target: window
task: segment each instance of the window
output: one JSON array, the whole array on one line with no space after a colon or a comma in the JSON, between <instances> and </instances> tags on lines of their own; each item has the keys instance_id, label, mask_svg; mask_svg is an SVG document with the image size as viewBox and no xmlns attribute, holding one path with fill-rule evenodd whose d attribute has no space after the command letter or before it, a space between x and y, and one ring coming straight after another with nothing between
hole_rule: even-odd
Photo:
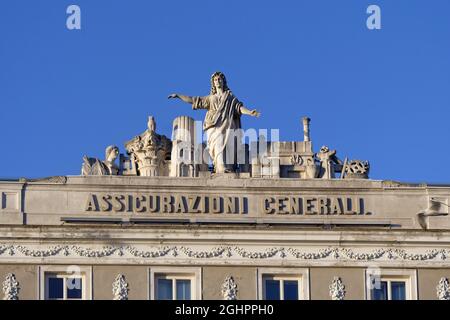
<instances>
[{"instance_id":1,"label":"window","mask_svg":"<svg viewBox=\"0 0 450 320\"><path fill-rule=\"evenodd\" d=\"M299 300L300 293L299 290L301 286L300 281L302 279L271 276L263 276L263 294L264 300Z\"/></svg>"},{"instance_id":2,"label":"window","mask_svg":"<svg viewBox=\"0 0 450 320\"><path fill-rule=\"evenodd\" d=\"M80 300L91 299L91 294L90 290L91 286L90 282L91 276L91 271L90 267L66 266L60 266L56 267L52 266L44 266L40 268L40 286L39 284L40 292L40 299L51 300Z\"/></svg>"},{"instance_id":3,"label":"window","mask_svg":"<svg viewBox=\"0 0 450 320\"><path fill-rule=\"evenodd\" d=\"M155 279L156 279L156 285L155 294L156 300L191 300L192 292L191 278L182 278L181 276L169 275L157 275Z\"/></svg>"},{"instance_id":4,"label":"window","mask_svg":"<svg viewBox=\"0 0 450 320\"><path fill-rule=\"evenodd\" d=\"M150 299L159 300L194 300L201 299L201 268L163 268L155 267L150 269Z\"/></svg>"},{"instance_id":5,"label":"window","mask_svg":"<svg viewBox=\"0 0 450 320\"><path fill-rule=\"evenodd\" d=\"M386 280L384 281L380 281L378 285L374 285L372 289L371 296L372 294L372 300L406 300L406 281L400 280Z\"/></svg>"},{"instance_id":6,"label":"window","mask_svg":"<svg viewBox=\"0 0 450 320\"><path fill-rule=\"evenodd\" d=\"M45 275L45 300L81 300L82 298L83 287L84 277L70 275L66 274L49 273Z\"/></svg>"},{"instance_id":7,"label":"window","mask_svg":"<svg viewBox=\"0 0 450 320\"><path fill-rule=\"evenodd\" d=\"M262 268L258 270L259 295L259 299L268 300L298 300L309 299L309 273L307 269L274 269L270 268L264 269Z\"/></svg>"},{"instance_id":8,"label":"window","mask_svg":"<svg viewBox=\"0 0 450 320\"><path fill-rule=\"evenodd\" d=\"M366 292L368 300L410 300L417 299L416 284L416 274L414 270L392 270L372 269L366 271Z\"/></svg>"}]
</instances>

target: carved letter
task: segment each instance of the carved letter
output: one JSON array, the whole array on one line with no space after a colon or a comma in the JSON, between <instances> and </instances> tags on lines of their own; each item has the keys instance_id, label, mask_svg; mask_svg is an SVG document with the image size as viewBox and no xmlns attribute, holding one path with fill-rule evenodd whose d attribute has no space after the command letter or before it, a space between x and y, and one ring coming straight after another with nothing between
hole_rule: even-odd
<instances>
[{"instance_id":1,"label":"carved letter","mask_svg":"<svg viewBox=\"0 0 450 320\"><path fill-rule=\"evenodd\" d=\"M160 197L159 196L155 196L151 195L150 197L149 195L149 208L150 212L154 213L159 211L159 201Z\"/></svg>"},{"instance_id":2,"label":"carved letter","mask_svg":"<svg viewBox=\"0 0 450 320\"><path fill-rule=\"evenodd\" d=\"M173 197L171 196L162 196L163 208L163 212L166 213L172 213L174 212Z\"/></svg>"},{"instance_id":3,"label":"carved letter","mask_svg":"<svg viewBox=\"0 0 450 320\"><path fill-rule=\"evenodd\" d=\"M95 194L90 194L88 198L87 205L86 203L85 211L99 211L99 208L97 198Z\"/></svg>"},{"instance_id":4,"label":"carved letter","mask_svg":"<svg viewBox=\"0 0 450 320\"><path fill-rule=\"evenodd\" d=\"M125 200L125 196L123 195L117 195L119 196L114 196L113 201L114 199L114 203L113 208L114 212L121 212L125 210L125 204L123 201Z\"/></svg>"},{"instance_id":5,"label":"carved letter","mask_svg":"<svg viewBox=\"0 0 450 320\"><path fill-rule=\"evenodd\" d=\"M200 208L199 208L201 213L207 213L206 210L207 206L208 202L207 204L209 198L205 196L201 196L200 204Z\"/></svg>"},{"instance_id":6,"label":"carved letter","mask_svg":"<svg viewBox=\"0 0 450 320\"><path fill-rule=\"evenodd\" d=\"M125 204L123 201L125 200L125 196L124 195L120 195L118 196L114 196L113 200L114 202L113 207L113 211L116 212L121 212L125 210Z\"/></svg>"},{"instance_id":7,"label":"carved letter","mask_svg":"<svg viewBox=\"0 0 450 320\"><path fill-rule=\"evenodd\" d=\"M129 212L133 212L134 201L134 197L132 195L128 195L124 198L126 199L126 203L127 211Z\"/></svg>"},{"instance_id":8,"label":"carved letter","mask_svg":"<svg viewBox=\"0 0 450 320\"><path fill-rule=\"evenodd\" d=\"M362 198L356 198L356 199L358 206L358 214L363 215L370 215L370 212L368 212L365 210L364 199Z\"/></svg>"},{"instance_id":9,"label":"carved letter","mask_svg":"<svg viewBox=\"0 0 450 320\"><path fill-rule=\"evenodd\" d=\"M200 213L199 207L201 199L201 197L197 196L189 196L188 199L188 203L189 209L187 210L191 213Z\"/></svg>"},{"instance_id":10,"label":"carved letter","mask_svg":"<svg viewBox=\"0 0 450 320\"><path fill-rule=\"evenodd\" d=\"M306 215L316 215L317 213L316 208L317 202L317 198L313 197L306 197L305 200L305 207L306 207L304 211Z\"/></svg>"},{"instance_id":11,"label":"carved letter","mask_svg":"<svg viewBox=\"0 0 450 320\"><path fill-rule=\"evenodd\" d=\"M102 195L101 197L102 203L101 201L100 207L103 212L108 212L112 210L112 203L109 201L113 198L112 197L111 195Z\"/></svg>"},{"instance_id":12,"label":"carved letter","mask_svg":"<svg viewBox=\"0 0 450 320\"><path fill-rule=\"evenodd\" d=\"M147 199L148 198L144 195L139 195L135 197L135 208L136 212L143 212L147 211L147 208L145 204Z\"/></svg>"},{"instance_id":13,"label":"carved letter","mask_svg":"<svg viewBox=\"0 0 450 320\"><path fill-rule=\"evenodd\" d=\"M247 202L247 198L243 197L240 197L238 198L239 202L239 209L241 214L245 214L247 213L247 209L248 209L246 206Z\"/></svg>"},{"instance_id":14,"label":"carved letter","mask_svg":"<svg viewBox=\"0 0 450 320\"><path fill-rule=\"evenodd\" d=\"M318 199L319 209L319 214L324 215L324 214L327 215L330 213L330 202L328 198L321 197Z\"/></svg>"},{"instance_id":15,"label":"carved letter","mask_svg":"<svg viewBox=\"0 0 450 320\"><path fill-rule=\"evenodd\" d=\"M183 196L177 195L175 197L175 203L174 208L175 206L175 212L180 213L186 213L188 212L186 202L185 204L185 199Z\"/></svg>"},{"instance_id":16,"label":"carved letter","mask_svg":"<svg viewBox=\"0 0 450 320\"><path fill-rule=\"evenodd\" d=\"M344 208L343 210L342 200L339 198L332 198L331 201L331 206L330 204L331 209L331 213L334 214L344 214Z\"/></svg>"},{"instance_id":17,"label":"carved letter","mask_svg":"<svg viewBox=\"0 0 450 320\"><path fill-rule=\"evenodd\" d=\"M267 198L265 198L263 202L263 212L266 214L273 214L275 211L273 207L271 206L275 201L275 199L271 197Z\"/></svg>"},{"instance_id":18,"label":"carved letter","mask_svg":"<svg viewBox=\"0 0 450 320\"><path fill-rule=\"evenodd\" d=\"M302 214L301 209L301 198L294 197L290 197L289 206L289 210L291 214Z\"/></svg>"},{"instance_id":19,"label":"carved letter","mask_svg":"<svg viewBox=\"0 0 450 320\"><path fill-rule=\"evenodd\" d=\"M221 197L213 196L212 198L211 196L212 212L217 214L222 212L222 199Z\"/></svg>"},{"instance_id":20,"label":"carved letter","mask_svg":"<svg viewBox=\"0 0 450 320\"><path fill-rule=\"evenodd\" d=\"M235 197L225 197L224 200L224 207L225 213L238 213L237 202L237 198Z\"/></svg>"},{"instance_id":21,"label":"carved letter","mask_svg":"<svg viewBox=\"0 0 450 320\"><path fill-rule=\"evenodd\" d=\"M354 206L353 199L351 198L346 198L345 200L346 204L346 208L345 213L347 215L353 215L357 213L354 210Z\"/></svg>"},{"instance_id":22,"label":"carved letter","mask_svg":"<svg viewBox=\"0 0 450 320\"><path fill-rule=\"evenodd\" d=\"M278 207L277 205L278 212L276 213L281 214L289 214L289 211L287 210L287 206L285 202L287 202L289 199L286 197L277 197L277 201Z\"/></svg>"},{"instance_id":23,"label":"carved letter","mask_svg":"<svg viewBox=\"0 0 450 320\"><path fill-rule=\"evenodd\" d=\"M364 212L362 212L362 208L361 203L362 199L360 199L357 197L352 197L351 199L352 203L352 207L354 214L364 214Z\"/></svg>"}]
</instances>

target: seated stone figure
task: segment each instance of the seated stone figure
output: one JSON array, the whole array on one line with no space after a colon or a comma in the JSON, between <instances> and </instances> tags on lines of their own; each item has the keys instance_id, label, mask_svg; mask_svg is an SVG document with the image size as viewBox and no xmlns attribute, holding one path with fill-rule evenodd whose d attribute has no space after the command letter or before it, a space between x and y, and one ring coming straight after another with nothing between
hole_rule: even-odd
<instances>
[{"instance_id":1,"label":"seated stone figure","mask_svg":"<svg viewBox=\"0 0 450 320\"><path fill-rule=\"evenodd\" d=\"M103 161L97 158L92 158L85 156L83 158L84 164L83 162L81 173L82 176L97 175L118 175L119 170L118 166L114 163L119 153L118 147L111 145L106 148L105 155L105 160Z\"/></svg>"}]
</instances>

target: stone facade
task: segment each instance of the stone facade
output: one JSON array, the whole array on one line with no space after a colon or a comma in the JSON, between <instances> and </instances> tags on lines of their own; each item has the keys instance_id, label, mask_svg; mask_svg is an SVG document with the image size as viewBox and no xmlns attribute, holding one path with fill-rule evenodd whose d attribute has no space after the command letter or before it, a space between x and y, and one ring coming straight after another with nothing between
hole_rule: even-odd
<instances>
[{"instance_id":1,"label":"stone facade","mask_svg":"<svg viewBox=\"0 0 450 320\"><path fill-rule=\"evenodd\" d=\"M195 125L189 117L178 117L174 122L172 140L157 133L155 120L150 116L146 131L125 143L127 153L119 155L119 165L114 164L119 152L116 146L107 147L105 161L85 157L81 176L68 176L0 181L0 278L5 298L44 299L49 297L50 281L67 284L74 280L82 284L60 298L107 299L158 299L158 283L173 283L174 296L195 299L265 299L269 283L295 285L297 299L324 299L347 300L372 298L371 282L403 283L406 299L446 299L450 274L450 223L449 212L450 186L403 183L368 179L369 165L366 161L337 158L336 151L323 146L318 153L313 151L308 118L303 118L304 141L267 142L265 151L259 148L252 154L252 144L244 146L244 163L231 165L235 170L216 173L199 154L205 154L205 143L191 142Z\"/></svg>"},{"instance_id":2,"label":"stone facade","mask_svg":"<svg viewBox=\"0 0 450 320\"><path fill-rule=\"evenodd\" d=\"M124 276L128 285L128 299L148 299L150 295L150 270L155 267L170 267L180 271L194 267L200 269L201 299L223 299L222 285L227 276L232 277L237 284L237 299L260 299L257 285L261 270L278 268L293 274L302 269L309 269L309 299L330 299L330 285L335 277L339 277L345 286L345 299L366 299L366 271L370 268L408 270L416 270L417 293L415 297L421 299L437 299L436 287L442 277L450 278L450 224L447 203L450 196L450 188L441 186L411 185L382 181L365 180L317 179L313 180L215 177L199 178L86 176L57 178L35 181L1 181L2 206L0 212L0 280L13 272L20 285L19 299L35 299L40 297L39 270L42 266L90 266L92 270L92 299L114 299L112 285L119 274ZM149 205L158 195L161 199L161 210L141 209ZM209 202L203 210L191 203L199 201ZM430 209L439 214L430 214ZM437 201L442 204L432 206Z\"/></svg>"}]
</instances>

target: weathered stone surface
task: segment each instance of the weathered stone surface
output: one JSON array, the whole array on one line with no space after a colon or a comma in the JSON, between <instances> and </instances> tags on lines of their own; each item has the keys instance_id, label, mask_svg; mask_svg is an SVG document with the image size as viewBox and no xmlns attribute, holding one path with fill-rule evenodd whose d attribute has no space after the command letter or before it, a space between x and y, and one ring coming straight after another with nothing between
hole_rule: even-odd
<instances>
[{"instance_id":1,"label":"weathered stone surface","mask_svg":"<svg viewBox=\"0 0 450 320\"><path fill-rule=\"evenodd\" d=\"M311 180L289 179L238 178L234 173L232 177L216 176L200 178L102 176L68 177L65 185L42 182L16 182L0 183L0 193L8 197L0 211L0 223L9 223L10 219L20 224L24 223L32 225L60 225L64 223L63 218L93 218L97 217L123 219L143 218L148 219L174 218L192 221L203 220L248 221L299 224L309 223L328 224L355 224L408 229L449 229L448 207L442 205L442 214L427 216L425 226L417 216L429 208L431 198L439 199L443 204L448 203L450 196L450 188L446 188L421 185L399 185L394 188L385 186L383 181L343 179L330 180L316 179ZM14 205L7 205L10 198ZM440 218L440 226L435 223Z\"/></svg>"},{"instance_id":2,"label":"weathered stone surface","mask_svg":"<svg viewBox=\"0 0 450 320\"><path fill-rule=\"evenodd\" d=\"M226 78L224 74L220 72L215 72L211 77L211 90L210 95L202 97L198 96L192 97L179 94L171 94L168 98L178 98L186 102L191 104L194 110L201 109L207 110L203 127L208 136L207 142L209 153L213 161L215 173L221 173L235 171L237 163L233 160L226 157L229 146L230 136L230 130L237 134L239 142L241 125L240 116L244 114L254 116L258 116L261 114L256 110L249 110L236 98L228 87Z\"/></svg>"},{"instance_id":3,"label":"weathered stone surface","mask_svg":"<svg viewBox=\"0 0 450 320\"><path fill-rule=\"evenodd\" d=\"M172 144L170 140L166 136L157 134L156 131L156 123L153 117L150 116L148 120L148 129L143 133L135 137L131 140L125 143L125 147L130 158L132 168L128 169L139 176L169 176L169 163Z\"/></svg>"},{"instance_id":4,"label":"weathered stone surface","mask_svg":"<svg viewBox=\"0 0 450 320\"><path fill-rule=\"evenodd\" d=\"M92 158L85 156L83 158L84 164L83 162L81 173L82 176L97 175L117 175L119 172L119 167L115 163L116 158L119 154L119 149L115 146L108 146L105 151L105 159L106 160L102 161L96 158Z\"/></svg>"},{"instance_id":5,"label":"weathered stone surface","mask_svg":"<svg viewBox=\"0 0 450 320\"><path fill-rule=\"evenodd\" d=\"M85 279L83 297L98 299L151 299L155 297L155 273L167 279L182 275L192 281L192 297L199 299L263 299L263 276L286 278L278 281L297 281L299 297L306 299L365 299L371 291L364 280L371 270L389 270L390 274L408 278L409 298L440 299L449 297L450 243L450 187L369 180L369 162L360 160L341 160L326 145L315 154L311 138L309 117L302 118L303 141L269 141L262 134L242 145L240 134L230 135L229 129L241 129L240 115L259 116L259 111L246 109L230 91L222 72L212 75L210 96L192 97L175 94L170 96L192 104L193 109L207 109L204 127L208 141L195 141L198 122L187 116L177 117L173 122L171 139L157 133L155 119L149 116L146 131L125 143L127 154L120 154L119 167L114 163L120 151L113 145L106 149L105 160L85 157L81 176L68 176L0 181L0 279L5 279L4 292L7 299L33 299L46 297L46 273L58 273L65 277L74 266ZM223 145L236 138L240 142L227 153ZM207 152L211 156L214 168L209 167Z\"/></svg>"}]
</instances>

